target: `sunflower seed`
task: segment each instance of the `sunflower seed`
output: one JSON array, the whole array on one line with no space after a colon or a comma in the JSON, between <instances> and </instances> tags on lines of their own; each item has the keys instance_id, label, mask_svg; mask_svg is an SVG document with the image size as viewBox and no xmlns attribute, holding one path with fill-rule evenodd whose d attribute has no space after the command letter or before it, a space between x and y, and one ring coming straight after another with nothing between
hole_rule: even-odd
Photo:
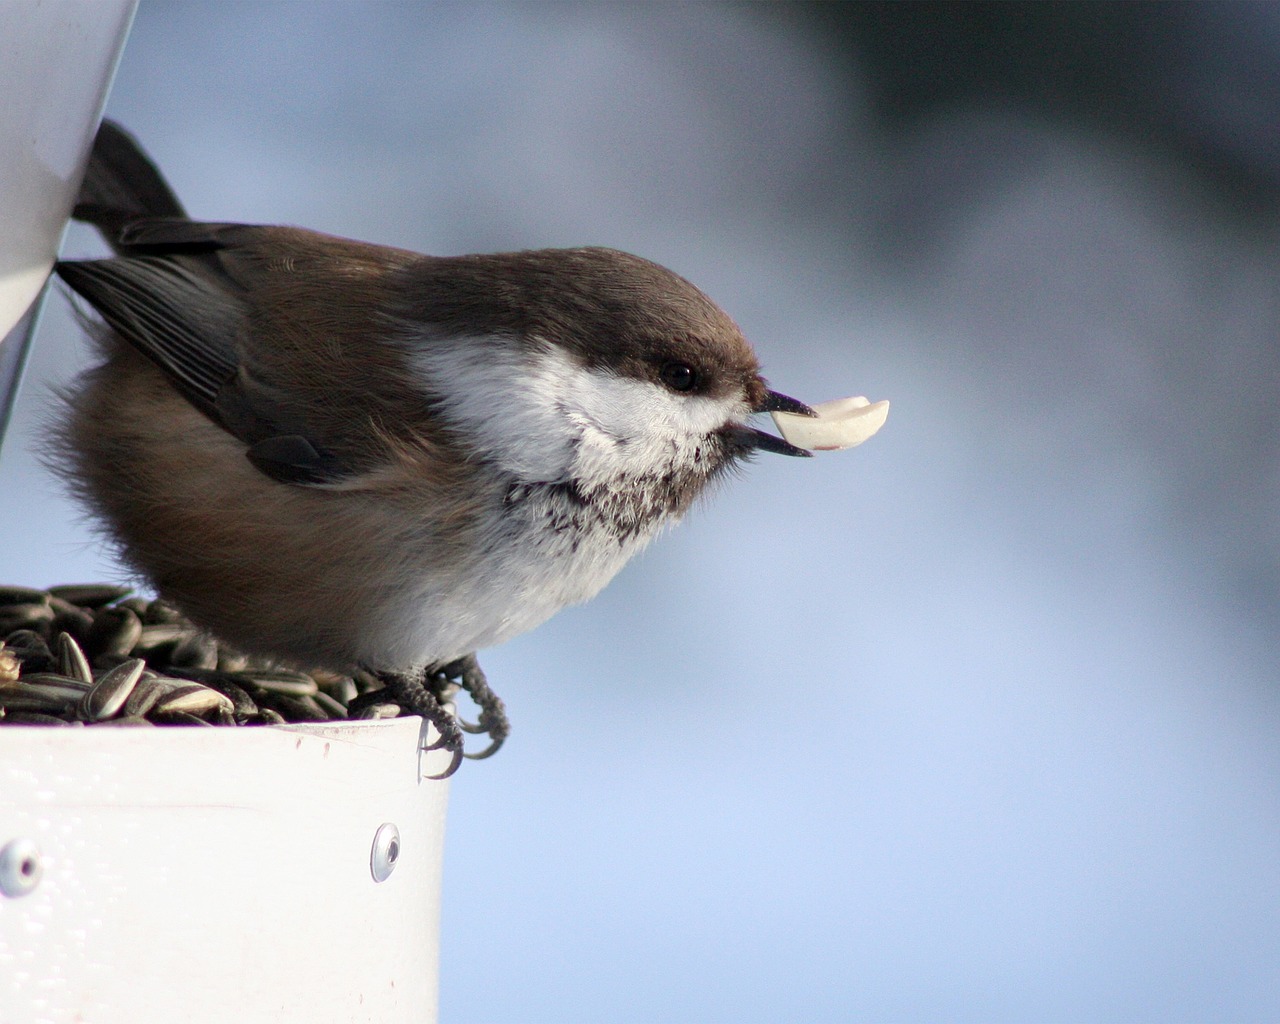
<instances>
[{"instance_id":1,"label":"sunflower seed","mask_svg":"<svg viewBox=\"0 0 1280 1024\"><path fill-rule=\"evenodd\" d=\"M162 599L157 598L149 603L145 612L142 617L144 624L185 623L184 617L175 607Z\"/></svg>"},{"instance_id":2,"label":"sunflower seed","mask_svg":"<svg viewBox=\"0 0 1280 1024\"><path fill-rule=\"evenodd\" d=\"M211 723L193 714L178 710L173 711L157 712L154 720L171 725L211 726Z\"/></svg>"},{"instance_id":3,"label":"sunflower seed","mask_svg":"<svg viewBox=\"0 0 1280 1024\"><path fill-rule=\"evenodd\" d=\"M220 671L229 673L244 671L249 665L249 659L244 655L219 645L216 668Z\"/></svg>"},{"instance_id":4,"label":"sunflower seed","mask_svg":"<svg viewBox=\"0 0 1280 1024\"><path fill-rule=\"evenodd\" d=\"M329 721L329 715L318 706L310 695L296 695L280 693L272 693L260 700L260 704L265 703L284 716L290 722L306 722Z\"/></svg>"},{"instance_id":5,"label":"sunflower seed","mask_svg":"<svg viewBox=\"0 0 1280 1024\"><path fill-rule=\"evenodd\" d=\"M78 606L60 598L49 596L47 602L50 608L54 611L55 615L83 611Z\"/></svg>"},{"instance_id":6,"label":"sunflower seed","mask_svg":"<svg viewBox=\"0 0 1280 1024\"><path fill-rule=\"evenodd\" d=\"M259 707L245 689L221 673L217 672L175 668L170 670L181 677L190 675L211 688L216 690L231 700L233 713L237 718L246 717L257 713ZM199 676L195 676L193 672L199 672Z\"/></svg>"},{"instance_id":7,"label":"sunflower seed","mask_svg":"<svg viewBox=\"0 0 1280 1024\"><path fill-rule=\"evenodd\" d=\"M66 719L36 711L20 710L6 711L4 719L5 723L48 726L65 726L74 724Z\"/></svg>"},{"instance_id":8,"label":"sunflower seed","mask_svg":"<svg viewBox=\"0 0 1280 1024\"><path fill-rule=\"evenodd\" d=\"M216 642L204 635L194 634L183 638L176 643L170 655L170 664L175 667L188 667L206 669L215 669L218 662L218 651Z\"/></svg>"},{"instance_id":9,"label":"sunflower seed","mask_svg":"<svg viewBox=\"0 0 1280 1024\"><path fill-rule=\"evenodd\" d=\"M42 605L47 603L47 596L44 592L37 589L13 586L0 587L0 606L7 607L11 606Z\"/></svg>"},{"instance_id":10,"label":"sunflower seed","mask_svg":"<svg viewBox=\"0 0 1280 1024\"><path fill-rule=\"evenodd\" d=\"M61 674L88 684L93 684L93 675L87 659L80 646L72 635L64 631L57 635L57 662L58 670Z\"/></svg>"},{"instance_id":11,"label":"sunflower seed","mask_svg":"<svg viewBox=\"0 0 1280 1024\"><path fill-rule=\"evenodd\" d=\"M347 715L345 706L324 691L318 691L310 697L321 709L327 713L330 719L338 720L345 719Z\"/></svg>"},{"instance_id":12,"label":"sunflower seed","mask_svg":"<svg viewBox=\"0 0 1280 1024\"><path fill-rule=\"evenodd\" d=\"M156 713L161 714L180 712L196 715L211 712L222 706L230 712L235 708L231 699L206 686L198 684L179 687L158 701L155 707Z\"/></svg>"},{"instance_id":13,"label":"sunflower seed","mask_svg":"<svg viewBox=\"0 0 1280 1024\"><path fill-rule=\"evenodd\" d=\"M176 623L143 624L136 645L137 649L147 651L153 650L165 644L180 641L192 633L194 628L189 625Z\"/></svg>"},{"instance_id":14,"label":"sunflower seed","mask_svg":"<svg viewBox=\"0 0 1280 1024\"><path fill-rule=\"evenodd\" d=\"M351 715L346 703L379 684L364 671L345 676L329 672L304 673L280 669L274 661L226 648L193 625L166 601L130 595L127 588L103 584L74 584L40 590L23 587L0 587L0 717L6 723L22 722L78 725L121 721L131 724L147 720L169 724L279 724L297 721L320 722L351 717L370 719L400 715L400 707L386 698Z\"/></svg>"},{"instance_id":15,"label":"sunflower seed","mask_svg":"<svg viewBox=\"0 0 1280 1024\"><path fill-rule=\"evenodd\" d=\"M99 721L113 717L122 709L139 680L145 668L145 663L140 659L132 659L105 673L85 695L80 705L80 710L84 718L93 721Z\"/></svg>"},{"instance_id":16,"label":"sunflower seed","mask_svg":"<svg viewBox=\"0 0 1280 1024\"><path fill-rule=\"evenodd\" d=\"M0 707L5 708L7 712L20 711L28 711L62 713L68 709L68 701L37 687L24 687L21 683L0 689Z\"/></svg>"},{"instance_id":17,"label":"sunflower seed","mask_svg":"<svg viewBox=\"0 0 1280 1024\"><path fill-rule=\"evenodd\" d=\"M128 608L105 608L99 612L94 619L88 636L87 645L94 654L104 654L125 655L132 653L142 634L142 625L137 615Z\"/></svg>"},{"instance_id":18,"label":"sunflower seed","mask_svg":"<svg viewBox=\"0 0 1280 1024\"><path fill-rule=\"evenodd\" d=\"M7 634L18 629L30 629L52 621L54 617L53 609L46 603L15 604L0 607L0 634Z\"/></svg>"},{"instance_id":19,"label":"sunflower seed","mask_svg":"<svg viewBox=\"0 0 1280 1024\"><path fill-rule=\"evenodd\" d=\"M176 689L181 684L155 677L144 677L136 683L121 710L125 717L142 716L148 714L160 698Z\"/></svg>"},{"instance_id":20,"label":"sunflower seed","mask_svg":"<svg viewBox=\"0 0 1280 1024\"><path fill-rule=\"evenodd\" d=\"M147 610L152 602L151 600L143 597L129 597L114 603L114 607L127 609L135 613L145 623Z\"/></svg>"},{"instance_id":21,"label":"sunflower seed","mask_svg":"<svg viewBox=\"0 0 1280 1024\"><path fill-rule=\"evenodd\" d=\"M22 676L17 685L35 688L51 697L74 703L79 701L90 688L90 684L58 673L30 673Z\"/></svg>"},{"instance_id":22,"label":"sunflower seed","mask_svg":"<svg viewBox=\"0 0 1280 1024\"><path fill-rule=\"evenodd\" d=\"M107 671L131 659L134 655L116 654L98 654L91 659L91 665L95 672L100 672Z\"/></svg>"},{"instance_id":23,"label":"sunflower seed","mask_svg":"<svg viewBox=\"0 0 1280 1024\"><path fill-rule=\"evenodd\" d=\"M359 692L355 682L351 677L338 677L330 682L326 690L334 698L345 707L353 699L357 696Z\"/></svg>"},{"instance_id":24,"label":"sunflower seed","mask_svg":"<svg viewBox=\"0 0 1280 1024\"><path fill-rule=\"evenodd\" d=\"M132 587L103 584L68 584L51 587L48 592L49 596L60 599L76 606L98 608L116 601L131 593Z\"/></svg>"},{"instance_id":25,"label":"sunflower seed","mask_svg":"<svg viewBox=\"0 0 1280 1024\"><path fill-rule=\"evenodd\" d=\"M5 640L6 647L18 657L26 671L50 671L54 665L54 659L47 643L38 633L28 629L20 629L10 633Z\"/></svg>"},{"instance_id":26,"label":"sunflower seed","mask_svg":"<svg viewBox=\"0 0 1280 1024\"><path fill-rule=\"evenodd\" d=\"M83 645L87 644L90 631L94 623L94 617L89 613L77 608L72 608L68 611L59 612L55 615L50 624L50 636L55 638L60 631L70 634L79 643Z\"/></svg>"},{"instance_id":27,"label":"sunflower seed","mask_svg":"<svg viewBox=\"0 0 1280 1024\"><path fill-rule=\"evenodd\" d=\"M377 720L400 717L401 709L398 705L391 703L374 703L361 708L353 717L358 720Z\"/></svg>"},{"instance_id":28,"label":"sunflower seed","mask_svg":"<svg viewBox=\"0 0 1280 1024\"><path fill-rule=\"evenodd\" d=\"M282 670L274 671L261 671L250 673L247 678L250 682L271 693L303 697L315 694L319 690L315 679L307 674Z\"/></svg>"}]
</instances>

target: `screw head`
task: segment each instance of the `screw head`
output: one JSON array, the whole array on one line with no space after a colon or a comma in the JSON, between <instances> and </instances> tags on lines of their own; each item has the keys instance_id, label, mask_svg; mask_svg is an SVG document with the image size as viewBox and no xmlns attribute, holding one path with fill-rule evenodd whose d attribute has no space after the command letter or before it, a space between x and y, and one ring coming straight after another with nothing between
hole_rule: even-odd
<instances>
[{"instance_id":1,"label":"screw head","mask_svg":"<svg viewBox=\"0 0 1280 1024\"><path fill-rule=\"evenodd\" d=\"M394 823L385 823L376 830L372 846L370 863L371 873L375 882L382 882L393 872L400 857L401 845L399 830Z\"/></svg>"},{"instance_id":2,"label":"screw head","mask_svg":"<svg viewBox=\"0 0 1280 1024\"><path fill-rule=\"evenodd\" d=\"M0 848L0 894L13 898L24 896L35 890L41 880L43 869L42 858L38 847L34 841L26 838L15 838Z\"/></svg>"}]
</instances>

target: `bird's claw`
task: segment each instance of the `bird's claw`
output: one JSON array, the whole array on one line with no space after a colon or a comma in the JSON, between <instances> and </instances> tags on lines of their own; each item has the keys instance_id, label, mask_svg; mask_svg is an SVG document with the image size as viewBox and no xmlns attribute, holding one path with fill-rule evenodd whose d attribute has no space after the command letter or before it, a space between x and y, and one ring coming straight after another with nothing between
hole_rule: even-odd
<instances>
[{"instance_id":1,"label":"bird's claw","mask_svg":"<svg viewBox=\"0 0 1280 1024\"><path fill-rule=\"evenodd\" d=\"M489 745L484 750L477 752L466 752L462 755L467 759L472 760L481 760L486 759L498 751L503 744L505 737L500 738L494 738Z\"/></svg>"},{"instance_id":2,"label":"bird's claw","mask_svg":"<svg viewBox=\"0 0 1280 1024\"><path fill-rule=\"evenodd\" d=\"M510 731L503 703L491 689L474 655L415 673L374 672L383 689L360 695L349 703L349 710L382 702L398 704L404 714L419 715L436 729L437 738L425 747L425 751L448 750L453 756L449 767L432 779L445 779L456 772L463 758L481 760L490 757L502 746ZM461 688L468 693L479 710L478 722L469 722L459 717L453 698ZM478 753L465 752L464 734L490 736L490 744Z\"/></svg>"},{"instance_id":3,"label":"bird's claw","mask_svg":"<svg viewBox=\"0 0 1280 1024\"><path fill-rule=\"evenodd\" d=\"M461 765L464 754L462 747L460 746L452 750L453 755L449 766L441 772L434 775L426 776L427 779L433 781L442 781L447 779L455 773ZM436 749L436 745L426 748L429 750Z\"/></svg>"},{"instance_id":4,"label":"bird's claw","mask_svg":"<svg viewBox=\"0 0 1280 1024\"><path fill-rule=\"evenodd\" d=\"M458 745L456 740L452 737L447 736L443 734L438 734L437 739L433 742L426 745L423 749L429 752L441 749L455 749Z\"/></svg>"},{"instance_id":5,"label":"bird's claw","mask_svg":"<svg viewBox=\"0 0 1280 1024\"><path fill-rule=\"evenodd\" d=\"M502 746L511 731L503 703L490 687L475 655L471 654L443 666L429 674L430 678L442 680L453 686L452 680L457 680L457 685L467 692L480 712L478 722L472 723L458 719L459 729L470 734L487 734L491 739L489 746L477 753L466 753L465 757L472 760L480 760L492 756Z\"/></svg>"},{"instance_id":6,"label":"bird's claw","mask_svg":"<svg viewBox=\"0 0 1280 1024\"><path fill-rule=\"evenodd\" d=\"M450 777L460 766L464 751L463 736L450 705L441 701L432 690L426 687L420 674L408 674L396 672L382 672L377 675L383 683L383 695L401 707L402 712L421 717L435 728L438 734L437 739L426 746L427 752L442 749L449 751L453 756L449 767L439 774L431 777L438 780Z\"/></svg>"}]
</instances>

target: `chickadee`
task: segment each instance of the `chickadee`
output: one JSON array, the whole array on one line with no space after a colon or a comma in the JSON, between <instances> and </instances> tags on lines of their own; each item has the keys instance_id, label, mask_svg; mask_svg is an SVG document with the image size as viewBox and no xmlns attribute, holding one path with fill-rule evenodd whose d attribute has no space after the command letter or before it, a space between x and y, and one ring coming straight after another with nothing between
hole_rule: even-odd
<instances>
[{"instance_id":1,"label":"chickadee","mask_svg":"<svg viewBox=\"0 0 1280 1024\"><path fill-rule=\"evenodd\" d=\"M61 467L83 500L100 516L127 563L199 625L242 650L306 667L376 673L401 708L431 719L458 766L463 736L443 705L454 678L475 697L494 749L507 731L500 703L488 690L473 653L531 629L565 606L592 598L665 524L676 522L708 484L758 450L802 457L810 453L746 424L752 414L775 411L812 415L808 406L769 389L750 346L731 319L691 283L651 261L610 249L581 247L439 258L298 229L191 221L147 156L124 130L108 121L100 128L75 216L98 227L119 258L57 263L57 274L101 314L100 363L76 384L60 439Z\"/></svg>"}]
</instances>

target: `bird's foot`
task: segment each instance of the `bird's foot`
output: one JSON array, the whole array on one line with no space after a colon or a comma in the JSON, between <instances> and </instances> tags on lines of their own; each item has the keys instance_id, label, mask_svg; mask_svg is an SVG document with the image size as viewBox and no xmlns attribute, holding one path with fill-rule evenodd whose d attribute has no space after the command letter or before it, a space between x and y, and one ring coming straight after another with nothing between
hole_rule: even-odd
<instances>
[{"instance_id":1,"label":"bird's foot","mask_svg":"<svg viewBox=\"0 0 1280 1024\"><path fill-rule=\"evenodd\" d=\"M465 732L472 734L486 734L490 739L489 745L481 751L464 755L469 759L478 760L492 756L502 745L509 734L510 728L503 703L490 687L475 655L471 654L452 662L426 670L427 685L443 703L451 702L459 687L469 695L479 711L478 721L474 724L458 718L458 726Z\"/></svg>"},{"instance_id":2,"label":"bird's foot","mask_svg":"<svg viewBox=\"0 0 1280 1024\"><path fill-rule=\"evenodd\" d=\"M444 664L410 672L371 672L383 687L363 693L348 703L349 717L382 717L398 708L401 714L418 715L435 727L440 736L428 749L445 749L454 756L447 769L433 778L444 779L455 773L463 757L477 760L489 757L499 749L509 734L509 724L502 701L490 688L474 654ZM457 714L454 698L460 689L466 691L480 712L477 723L465 722ZM464 751L464 733L485 734L491 739L489 745L477 754Z\"/></svg>"},{"instance_id":3,"label":"bird's foot","mask_svg":"<svg viewBox=\"0 0 1280 1024\"><path fill-rule=\"evenodd\" d=\"M418 715L433 726L439 735L436 741L428 746L427 750L446 749L453 757L446 770L431 778L444 780L456 772L464 755L464 737L452 707L441 701L433 690L424 685L425 673L420 671L408 672L379 671L372 674L382 683L382 688L364 693L348 702L349 717L364 717L361 713L380 705L390 704L398 706L402 715Z\"/></svg>"}]
</instances>

